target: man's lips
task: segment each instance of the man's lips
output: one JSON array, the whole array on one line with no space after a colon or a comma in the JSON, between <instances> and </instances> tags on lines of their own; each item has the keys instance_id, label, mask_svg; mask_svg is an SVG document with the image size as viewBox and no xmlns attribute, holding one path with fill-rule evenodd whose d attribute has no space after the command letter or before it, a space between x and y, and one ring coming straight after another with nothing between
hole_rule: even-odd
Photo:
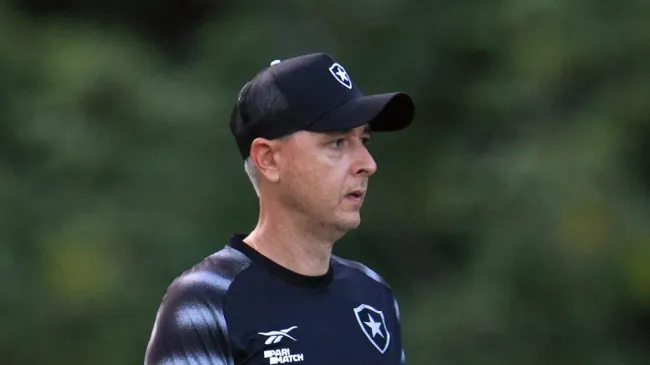
<instances>
[{"instance_id":1,"label":"man's lips","mask_svg":"<svg viewBox=\"0 0 650 365\"><path fill-rule=\"evenodd\" d=\"M365 194L365 190L359 189L355 190L354 190L345 195L346 198L360 201L361 200L364 198Z\"/></svg>"}]
</instances>

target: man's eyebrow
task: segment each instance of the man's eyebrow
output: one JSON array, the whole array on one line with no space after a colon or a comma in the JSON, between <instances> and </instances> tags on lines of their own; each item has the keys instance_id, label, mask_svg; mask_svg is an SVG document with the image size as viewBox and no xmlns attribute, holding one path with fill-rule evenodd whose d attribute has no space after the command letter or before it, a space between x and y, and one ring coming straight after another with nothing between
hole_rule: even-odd
<instances>
[{"instance_id":1,"label":"man's eyebrow","mask_svg":"<svg viewBox=\"0 0 650 365\"><path fill-rule=\"evenodd\" d=\"M328 131L322 132L322 136L323 135L327 137L335 137L348 135L351 131L347 130L340 130L336 131ZM361 133L361 134L368 135L372 135L370 126L366 125Z\"/></svg>"},{"instance_id":2,"label":"man's eyebrow","mask_svg":"<svg viewBox=\"0 0 650 365\"><path fill-rule=\"evenodd\" d=\"M335 137L339 136L344 135L348 132L344 131L326 131L321 134L327 137Z\"/></svg>"}]
</instances>

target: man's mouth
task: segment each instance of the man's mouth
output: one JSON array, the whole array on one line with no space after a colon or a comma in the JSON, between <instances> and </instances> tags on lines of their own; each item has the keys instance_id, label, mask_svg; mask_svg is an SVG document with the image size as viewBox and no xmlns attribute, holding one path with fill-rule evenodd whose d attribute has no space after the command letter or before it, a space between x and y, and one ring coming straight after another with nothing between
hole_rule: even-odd
<instances>
[{"instance_id":1,"label":"man's mouth","mask_svg":"<svg viewBox=\"0 0 650 365\"><path fill-rule=\"evenodd\" d=\"M365 191L361 190L356 190L347 194L346 193L346 198L347 198L360 201L364 196L365 195Z\"/></svg>"}]
</instances>

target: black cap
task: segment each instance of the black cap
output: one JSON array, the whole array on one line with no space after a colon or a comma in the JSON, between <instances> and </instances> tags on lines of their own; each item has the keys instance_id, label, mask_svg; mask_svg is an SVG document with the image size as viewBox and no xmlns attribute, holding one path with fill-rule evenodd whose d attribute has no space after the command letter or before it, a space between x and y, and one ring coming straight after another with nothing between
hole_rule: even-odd
<instances>
[{"instance_id":1,"label":"black cap","mask_svg":"<svg viewBox=\"0 0 650 365\"><path fill-rule=\"evenodd\" d=\"M243 87L231 116L230 127L243 159L248 158L253 140L257 138L275 139L302 130L317 132L327 132L351 129L369 123L371 131L394 131L403 129L411 123L414 117L414 103L406 93L397 92L369 95L364 95L353 81L342 65L326 53L314 53L284 60L272 62L270 66L263 70ZM270 103L278 103L274 106L269 106Z\"/></svg>"}]
</instances>

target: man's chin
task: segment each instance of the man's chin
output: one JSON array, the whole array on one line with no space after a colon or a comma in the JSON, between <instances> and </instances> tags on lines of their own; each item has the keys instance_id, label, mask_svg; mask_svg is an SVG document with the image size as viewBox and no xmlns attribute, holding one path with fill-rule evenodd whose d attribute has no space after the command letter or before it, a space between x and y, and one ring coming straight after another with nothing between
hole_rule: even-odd
<instances>
[{"instance_id":1,"label":"man's chin","mask_svg":"<svg viewBox=\"0 0 650 365\"><path fill-rule=\"evenodd\" d=\"M342 217L336 224L338 229L344 232L351 231L356 229L360 226L361 220L359 214L354 215L356 216L349 215L351 216Z\"/></svg>"}]
</instances>

